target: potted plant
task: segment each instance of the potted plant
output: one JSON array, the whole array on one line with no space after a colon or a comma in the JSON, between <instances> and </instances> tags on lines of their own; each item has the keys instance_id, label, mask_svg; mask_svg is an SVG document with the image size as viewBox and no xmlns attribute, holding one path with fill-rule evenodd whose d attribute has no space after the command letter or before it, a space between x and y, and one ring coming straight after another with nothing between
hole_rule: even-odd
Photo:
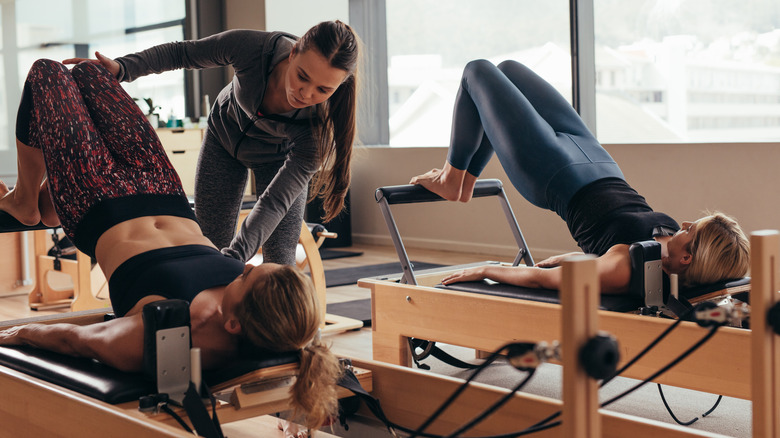
<instances>
[{"instance_id":1,"label":"potted plant","mask_svg":"<svg viewBox=\"0 0 780 438\"><path fill-rule=\"evenodd\" d=\"M157 112L157 110L162 108L159 106L155 106L152 98L145 98L141 99L135 98L133 99L137 101L142 100L147 104L148 108L146 116L150 124L155 128L159 128L159 115Z\"/></svg>"}]
</instances>

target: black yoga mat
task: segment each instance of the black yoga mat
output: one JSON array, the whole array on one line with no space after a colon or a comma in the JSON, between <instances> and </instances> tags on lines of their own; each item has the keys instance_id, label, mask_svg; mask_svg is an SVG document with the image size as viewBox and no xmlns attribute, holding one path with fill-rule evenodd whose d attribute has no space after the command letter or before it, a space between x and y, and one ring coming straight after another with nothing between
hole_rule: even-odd
<instances>
[{"instance_id":1,"label":"black yoga mat","mask_svg":"<svg viewBox=\"0 0 780 438\"><path fill-rule=\"evenodd\" d=\"M344 317L362 321L365 328L371 326L371 299L369 298L364 299L328 304L327 307L327 313L330 314Z\"/></svg>"},{"instance_id":2,"label":"black yoga mat","mask_svg":"<svg viewBox=\"0 0 780 438\"><path fill-rule=\"evenodd\" d=\"M371 265L367 265L349 268L334 269L325 271L326 285L328 287L356 284L360 278L375 277L384 275L395 274L402 272L402 270L400 262ZM413 269L416 271L444 266L445 265L412 261Z\"/></svg>"},{"instance_id":3,"label":"black yoga mat","mask_svg":"<svg viewBox=\"0 0 780 438\"><path fill-rule=\"evenodd\" d=\"M320 248L319 250L320 256L322 260L326 260L333 259L349 257L359 256L363 254L363 252L359 251L333 250L335 249Z\"/></svg>"}]
</instances>

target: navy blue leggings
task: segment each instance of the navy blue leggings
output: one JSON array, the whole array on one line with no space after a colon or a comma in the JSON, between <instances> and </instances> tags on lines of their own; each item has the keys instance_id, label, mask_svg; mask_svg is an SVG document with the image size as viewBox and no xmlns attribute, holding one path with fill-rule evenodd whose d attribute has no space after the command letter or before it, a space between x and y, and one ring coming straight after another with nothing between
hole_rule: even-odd
<instances>
[{"instance_id":1,"label":"navy blue leggings","mask_svg":"<svg viewBox=\"0 0 780 438\"><path fill-rule=\"evenodd\" d=\"M478 177L495 152L511 182L524 197L536 206L554 211L565 220L569 201L579 189L596 180L609 177L623 178L623 174L615 162L594 137L571 105L548 83L522 64L512 61L506 61L496 66L487 60L477 60L469 63L465 68L455 104L450 148L447 160L455 168L466 171Z\"/></svg>"}]
</instances>

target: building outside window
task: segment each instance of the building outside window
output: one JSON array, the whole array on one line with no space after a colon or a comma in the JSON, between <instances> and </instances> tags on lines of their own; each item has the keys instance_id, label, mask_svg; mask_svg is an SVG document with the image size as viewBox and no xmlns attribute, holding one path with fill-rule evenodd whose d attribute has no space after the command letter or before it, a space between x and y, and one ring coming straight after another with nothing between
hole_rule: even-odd
<instances>
[{"instance_id":1,"label":"building outside window","mask_svg":"<svg viewBox=\"0 0 780 438\"><path fill-rule=\"evenodd\" d=\"M595 59L581 62L595 62L596 84L580 84L596 90L596 133L602 143L712 142L776 141L780 135L780 2L773 0L748 0L737 4L730 0L593 0ZM485 58L496 63L509 58L526 64L550 82L568 99L571 94L571 54L569 39L569 1L461 0L386 0L390 146L446 146L449 141L452 105L462 69L468 59Z\"/></svg>"},{"instance_id":2,"label":"building outside window","mask_svg":"<svg viewBox=\"0 0 780 438\"><path fill-rule=\"evenodd\" d=\"M752 0L736 3L726 0L595 0L596 69L600 76L609 71L615 79L610 83L599 81L596 87L598 140L607 143L664 142L721 142L776 141L780 135L780 4L775 0Z\"/></svg>"}]
</instances>

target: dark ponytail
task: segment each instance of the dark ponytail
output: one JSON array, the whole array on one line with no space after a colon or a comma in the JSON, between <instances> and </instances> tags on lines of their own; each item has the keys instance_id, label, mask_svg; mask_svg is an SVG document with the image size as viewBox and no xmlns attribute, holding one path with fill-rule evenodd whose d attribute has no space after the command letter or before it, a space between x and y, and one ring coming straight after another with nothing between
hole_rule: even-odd
<instances>
[{"instance_id":1,"label":"dark ponytail","mask_svg":"<svg viewBox=\"0 0 780 438\"><path fill-rule=\"evenodd\" d=\"M316 119L313 127L322 163L321 171L313 178L310 195L310 200L317 196L322 197L324 215L322 219L326 222L334 218L343 210L347 191L351 182L351 170L352 148L357 136L356 118L358 77L359 39L352 29L339 20L320 23L309 30L296 44L295 50L301 53L313 48L320 52L330 62L330 66L347 71L347 77L329 99L315 107Z\"/></svg>"}]
</instances>

